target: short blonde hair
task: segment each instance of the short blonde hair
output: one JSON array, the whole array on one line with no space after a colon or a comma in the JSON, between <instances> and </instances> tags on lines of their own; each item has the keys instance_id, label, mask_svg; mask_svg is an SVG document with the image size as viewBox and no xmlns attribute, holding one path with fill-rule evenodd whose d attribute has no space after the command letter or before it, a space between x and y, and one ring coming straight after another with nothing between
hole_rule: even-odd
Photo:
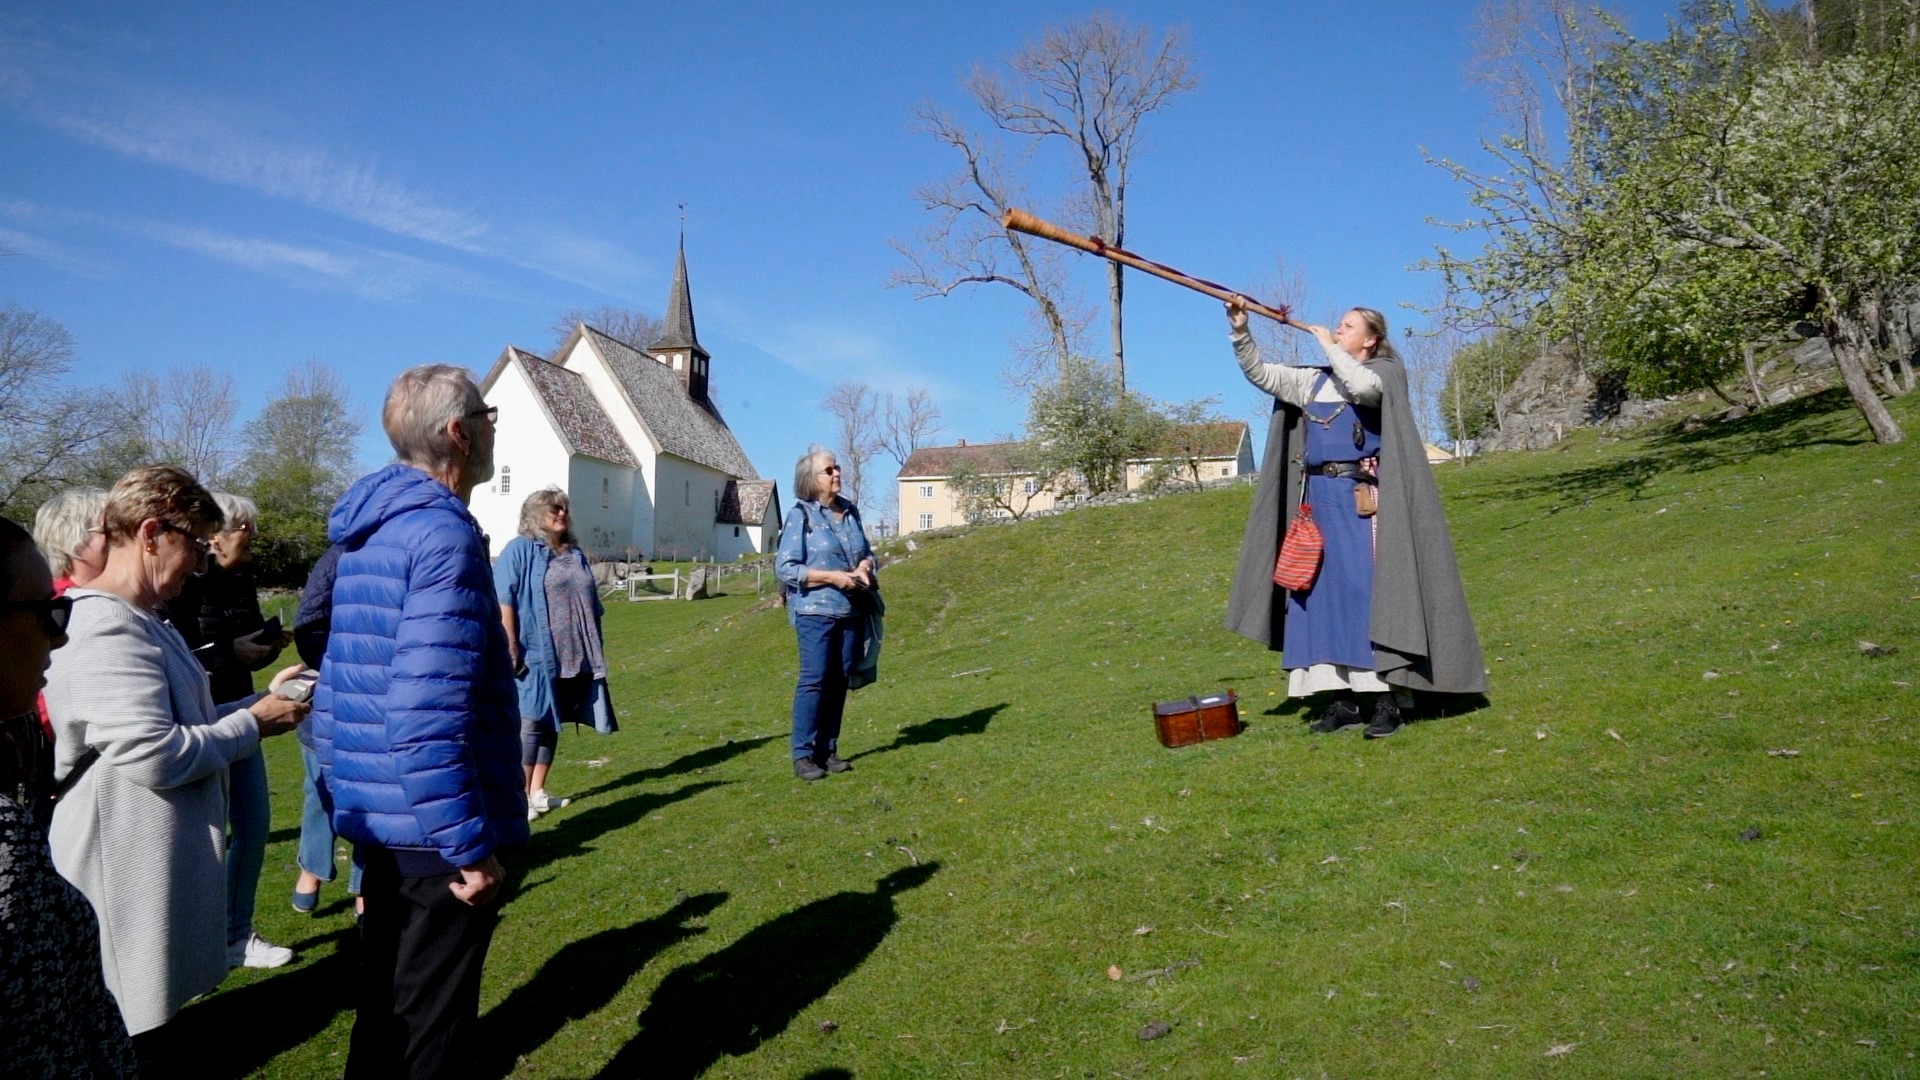
<instances>
[{"instance_id":1,"label":"short blonde hair","mask_svg":"<svg viewBox=\"0 0 1920 1080\"><path fill-rule=\"evenodd\" d=\"M1387 320L1383 313L1376 309L1355 306L1349 311L1360 316L1365 324L1369 333L1378 340L1368 357L1389 357L1397 359L1399 355L1390 340Z\"/></svg>"},{"instance_id":2,"label":"short blonde hair","mask_svg":"<svg viewBox=\"0 0 1920 1080\"><path fill-rule=\"evenodd\" d=\"M95 488L74 488L59 492L39 507L35 515L33 537L56 578L71 578L73 556L86 544L89 533L100 526L101 515L107 500L107 491Z\"/></svg>"},{"instance_id":3,"label":"short blonde hair","mask_svg":"<svg viewBox=\"0 0 1920 1080\"><path fill-rule=\"evenodd\" d=\"M186 470L170 465L154 465L134 469L117 481L107 494L102 516L102 526L110 544L133 538L144 520L155 519L198 536L218 530L224 522L224 514L213 496Z\"/></svg>"},{"instance_id":4,"label":"short blonde hair","mask_svg":"<svg viewBox=\"0 0 1920 1080\"><path fill-rule=\"evenodd\" d=\"M817 444L813 444L796 462L794 493L800 501L818 502L822 489L818 478L825 461L838 462L833 452Z\"/></svg>"},{"instance_id":5,"label":"short blonde hair","mask_svg":"<svg viewBox=\"0 0 1920 1080\"><path fill-rule=\"evenodd\" d=\"M447 364L425 364L408 369L392 382L382 410L382 425L400 462L434 473L453 465L457 450L445 432L447 421L457 418L468 424L467 417L485 406L481 392L466 369Z\"/></svg>"}]
</instances>

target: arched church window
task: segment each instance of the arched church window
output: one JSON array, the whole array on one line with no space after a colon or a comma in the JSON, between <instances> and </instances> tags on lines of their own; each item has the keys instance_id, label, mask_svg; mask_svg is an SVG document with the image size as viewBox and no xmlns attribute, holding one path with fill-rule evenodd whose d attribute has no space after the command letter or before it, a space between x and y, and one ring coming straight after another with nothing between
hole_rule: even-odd
<instances>
[{"instance_id":1,"label":"arched church window","mask_svg":"<svg viewBox=\"0 0 1920 1080\"><path fill-rule=\"evenodd\" d=\"M602 482L602 506L604 510L610 508L610 478L603 477Z\"/></svg>"}]
</instances>

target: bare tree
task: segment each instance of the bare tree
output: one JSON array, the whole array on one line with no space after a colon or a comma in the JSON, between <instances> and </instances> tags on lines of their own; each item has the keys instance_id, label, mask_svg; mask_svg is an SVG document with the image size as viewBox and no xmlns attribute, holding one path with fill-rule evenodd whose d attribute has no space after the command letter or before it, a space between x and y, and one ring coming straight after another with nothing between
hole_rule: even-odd
<instances>
[{"instance_id":1,"label":"bare tree","mask_svg":"<svg viewBox=\"0 0 1920 1080\"><path fill-rule=\"evenodd\" d=\"M235 444L234 422L238 406L234 377L203 366L170 369L161 377L145 371L129 372L118 398L128 448L138 447L145 462L165 462L185 468L210 489L221 489L231 481L239 456Z\"/></svg>"},{"instance_id":2,"label":"bare tree","mask_svg":"<svg viewBox=\"0 0 1920 1080\"><path fill-rule=\"evenodd\" d=\"M1130 169L1143 120L1198 84L1184 53L1184 35L1176 29L1154 43L1150 31L1101 12L1082 20L1050 28L1006 62L1013 83L986 69L976 69L965 85L984 112L1003 130L1043 140L1063 139L1071 146L1086 180L1085 203L1091 212L1094 235L1116 247L1124 246L1125 204ZM1106 260L1111 344L1116 382L1124 389L1123 267Z\"/></svg>"},{"instance_id":3,"label":"bare tree","mask_svg":"<svg viewBox=\"0 0 1920 1080\"><path fill-rule=\"evenodd\" d=\"M59 321L11 304L0 310L0 510L0 515L26 520L38 503L58 488L75 481L85 469L87 456L113 427L112 412L96 394L61 385L62 378L71 370L75 345L71 334Z\"/></svg>"},{"instance_id":4,"label":"bare tree","mask_svg":"<svg viewBox=\"0 0 1920 1080\"><path fill-rule=\"evenodd\" d=\"M560 313L549 327L554 339L548 351L550 358L566 341L578 324L583 323L639 351L643 351L660 338L663 326L661 321L640 310L605 305L595 308L571 308Z\"/></svg>"},{"instance_id":5,"label":"bare tree","mask_svg":"<svg viewBox=\"0 0 1920 1080\"><path fill-rule=\"evenodd\" d=\"M960 154L965 164L956 174L916 190L915 199L932 217L932 223L915 241L889 240L890 245L907 263L889 275L888 287L910 287L918 298L947 296L966 286L1000 283L1030 300L1037 332L1016 346L1016 357L1004 374L1018 388L1061 376L1078 348L1090 315L1070 290L1058 247L1003 228L1000 223L1006 210L1025 201L1023 186L1000 171L992 146L931 104L916 109L917 128Z\"/></svg>"},{"instance_id":6,"label":"bare tree","mask_svg":"<svg viewBox=\"0 0 1920 1080\"><path fill-rule=\"evenodd\" d=\"M838 436L835 454L842 471L842 496L857 504L861 502L865 467L881 446L876 396L866 384L846 381L836 385L822 402L823 407L837 420Z\"/></svg>"},{"instance_id":7,"label":"bare tree","mask_svg":"<svg viewBox=\"0 0 1920 1080\"><path fill-rule=\"evenodd\" d=\"M942 416L929 391L922 388L910 388L901 400L889 391L882 399L878 444L902 468L915 451L943 429Z\"/></svg>"}]
</instances>

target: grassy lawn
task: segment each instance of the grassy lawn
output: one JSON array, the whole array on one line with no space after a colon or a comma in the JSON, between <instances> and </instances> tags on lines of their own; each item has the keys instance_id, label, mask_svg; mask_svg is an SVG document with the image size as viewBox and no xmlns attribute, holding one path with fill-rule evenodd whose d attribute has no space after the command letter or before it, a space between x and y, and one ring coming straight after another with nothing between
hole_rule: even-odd
<instances>
[{"instance_id":1,"label":"grassy lawn","mask_svg":"<svg viewBox=\"0 0 1920 1080\"><path fill-rule=\"evenodd\" d=\"M1920 440L1876 448L1843 397L1827 395L1699 433L1607 441L1588 431L1555 449L1443 469L1442 485L1494 685L1486 708L1413 724L1388 741L1308 734L1271 655L1219 628L1250 489L1240 488L990 528L926 544L885 571L890 615L880 683L853 696L841 747L856 771L808 786L790 776L785 738L795 656L785 615L741 594L698 603L613 604L606 620L623 733L564 735L550 788L577 801L539 822L490 957L482 1007L493 1076L987 1077L1232 1076L1899 1076L1920 1074L1920 755L1920 566ZM338 1075L351 1019L341 986L353 958L351 907L336 884L313 920L289 911L299 756L289 738L269 745L277 823L258 924L301 958L278 972L240 972L181 1021L205 1026L209 1074ZM1150 703L1229 686L1251 726L1241 737L1170 752L1153 740ZM1908 430L1920 429L1920 400L1893 405Z\"/></svg>"}]
</instances>

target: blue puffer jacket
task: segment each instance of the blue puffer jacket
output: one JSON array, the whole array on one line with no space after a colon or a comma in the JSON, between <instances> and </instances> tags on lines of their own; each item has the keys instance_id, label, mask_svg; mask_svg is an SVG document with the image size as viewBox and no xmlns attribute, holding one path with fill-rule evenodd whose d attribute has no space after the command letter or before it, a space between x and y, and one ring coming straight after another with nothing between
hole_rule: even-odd
<instances>
[{"instance_id":1,"label":"blue puffer jacket","mask_svg":"<svg viewBox=\"0 0 1920 1080\"><path fill-rule=\"evenodd\" d=\"M474 865L501 848L521 845L528 839L516 693L488 561L486 538L463 504L448 488L411 466L391 465L358 481L335 506L329 522L329 539L342 546L334 587L331 631L314 696L312 735L324 782L332 796L335 831L354 842L394 849L406 874L422 876Z\"/></svg>"}]
</instances>

